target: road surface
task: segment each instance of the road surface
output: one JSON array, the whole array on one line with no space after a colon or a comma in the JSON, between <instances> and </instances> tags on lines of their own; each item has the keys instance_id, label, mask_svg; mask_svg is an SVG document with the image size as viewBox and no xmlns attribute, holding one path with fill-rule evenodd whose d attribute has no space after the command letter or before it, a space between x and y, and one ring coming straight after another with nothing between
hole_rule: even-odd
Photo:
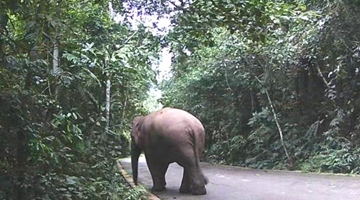
<instances>
[{"instance_id":1,"label":"road surface","mask_svg":"<svg viewBox=\"0 0 360 200\"><path fill-rule=\"evenodd\" d=\"M161 200L191 200L195 199L200 200L360 200L360 176L333 175L325 174L307 173L280 171L267 171L250 169L228 166L219 166L201 163L204 174L209 178L209 182L206 187L207 189L207 195L201 196L195 196L184 194L179 194L178 190L180 186L183 172L183 168L174 163L170 165L166 175L167 189L163 192L155 193ZM152 187L152 180L144 157L140 157L139 162L139 182L149 189ZM131 167L130 158L126 158L119 161L127 173L131 174Z\"/></svg>"}]
</instances>

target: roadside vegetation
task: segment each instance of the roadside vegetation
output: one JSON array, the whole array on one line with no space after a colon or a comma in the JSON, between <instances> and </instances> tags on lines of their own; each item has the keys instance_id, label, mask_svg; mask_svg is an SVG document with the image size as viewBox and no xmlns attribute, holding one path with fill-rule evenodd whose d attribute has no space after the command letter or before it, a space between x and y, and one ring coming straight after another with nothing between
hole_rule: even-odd
<instances>
[{"instance_id":1,"label":"roadside vegetation","mask_svg":"<svg viewBox=\"0 0 360 200\"><path fill-rule=\"evenodd\" d=\"M109 9L109 1L81 0L51 1L34 0L26 1L7 0L0 2L0 152L0 199L18 200L35 199L130 199L138 200L144 197L144 190L135 191L130 189L116 168L115 159L128 154L129 123L135 113L145 112L142 102L147 99L147 92L155 78L155 73L151 68L151 62L158 57L159 40L140 23L136 26L129 21L131 13L127 11L121 2L113 2L113 10L123 18L120 23L116 23Z\"/></svg>"},{"instance_id":2,"label":"roadside vegetation","mask_svg":"<svg viewBox=\"0 0 360 200\"><path fill-rule=\"evenodd\" d=\"M207 130L206 153L204 160L219 163L257 168L276 169L292 169L308 171L343 173L360 173L360 77L359 73L360 49L358 36L360 5L359 1L313 1L309 0L287 1L266 1L262 0L234 1L196 1L175 17L177 24L168 36L173 54L172 77L162 83L163 97L162 101L164 105L184 108L199 117Z\"/></svg>"},{"instance_id":3,"label":"roadside vegetation","mask_svg":"<svg viewBox=\"0 0 360 200\"><path fill-rule=\"evenodd\" d=\"M115 159L129 154L129 131L132 117L157 106L153 96L149 97L148 89L157 84L162 92L161 103L165 106L177 107L189 111L202 121L206 130L206 149L203 161L265 169L280 169L360 174L360 50L360 1L348 0L288 0L278 1L256 0L231 1L219 0L136 0L110 1L113 5L109 10L109 1L90 0L53 0L49 1L31 0L5 0L0 2L0 199L137 199L146 198L143 190L131 190L116 169ZM158 84L156 80L157 70L151 67L157 62L163 47L169 48L172 55L171 75ZM154 16L154 24L134 23L136 16ZM155 16L171 19L171 25L162 31ZM154 34L154 30L168 33L165 35ZM154 102L150 106L143 102Z\"/></svg>"}]
</instances>

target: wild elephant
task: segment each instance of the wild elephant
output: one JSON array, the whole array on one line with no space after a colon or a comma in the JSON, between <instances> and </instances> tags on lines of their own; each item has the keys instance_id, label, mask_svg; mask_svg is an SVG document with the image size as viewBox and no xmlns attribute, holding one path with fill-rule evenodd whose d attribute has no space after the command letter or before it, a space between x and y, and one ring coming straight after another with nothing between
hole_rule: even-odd
<instances>
[{"instance_id":1,"label":"wild elephant","mask_svg":"<svg viewBox=\"0 0 360 200\"><path fill-rule=\"evenodd\" d=\"M131 135L132 138L131 157L133 177L134 183L137 184L138 172L138 160L141 153L144 152L147 164L151 174L153 182L152 191L160 191L164 190L166 185L165 174L168 168L169 164L175 162L184 168L183 178L180 189L180 193L190 193L194 195L202 195L206 194L206 190L205 186L208 181L200 168L199 162L199 158L203 151L205 143L205 133L204 128L199 120L189 113L183 110L172 108L165 108L159 111L151 113L145 116L138 116L133 119Z\"/></svg>"}]
</instances>

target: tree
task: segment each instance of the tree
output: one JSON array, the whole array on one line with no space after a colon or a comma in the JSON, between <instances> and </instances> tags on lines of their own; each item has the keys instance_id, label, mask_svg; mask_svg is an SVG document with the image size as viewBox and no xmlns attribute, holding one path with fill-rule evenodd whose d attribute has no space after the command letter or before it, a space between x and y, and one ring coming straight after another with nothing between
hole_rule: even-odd
<instances>
[{"instance_id":1,"label":"tree","mask_svg":"<svg viewBox=\"0 0 360 200\"><path fill-rule=\"evenodd\" d=\"M351 39L354 34L355 29L348 27L356 27L356 3L336 1L332 3L308 1L306 6L296 1L277 2L255 1L230 2L212 1L195 1L175 6L174 29L167 38L173 51L172 79L163 84L164 95L163 102L167 105L185 108L200 117L207 130L207 158L220 162L260 168L299 168L307 170L330 170L334 172L359 172L356 163L360 162L353 152L358 152L358 146L349 141L357 141L357 126L354 120L358 118L356 106L351 106L357 93L355 88L357 67L355 38ZM348 30L347 35L339 30ZM351 93L355 96L344 95Z\"/></svg>"},{"instance_id":2,"label":"tree","mask_svg":"<svg viewBox=\"0 0 360 200\"><path fill-rule=\"evenodd\" d=\"M55 1L45 2L33 0L30 1L5 1L0 3L1 16L0 25L0 78L0 101L2 106L0 128L1 141L0 178L0 198L9 199L61 199L65 198L76 199L122 199L126 198L138 199L143 197L143 192L129 190L116 169L115 159L121 155L126 155L128 148L128 129L127 125L135 113L146 111L141 104L146 98L147 91L155 78L155 72L150 69L151 60L157 57L159 40L140 24L135 30L127 20L118 25L112 18L108 10L108 1ZM105 112L107 102L105 92L110 80L112 90L110 100L113 112ZM115 5L118 12L126 13L121 3ZM108 133L104 132L106 126Z\"/></svg>"}]
</instances>

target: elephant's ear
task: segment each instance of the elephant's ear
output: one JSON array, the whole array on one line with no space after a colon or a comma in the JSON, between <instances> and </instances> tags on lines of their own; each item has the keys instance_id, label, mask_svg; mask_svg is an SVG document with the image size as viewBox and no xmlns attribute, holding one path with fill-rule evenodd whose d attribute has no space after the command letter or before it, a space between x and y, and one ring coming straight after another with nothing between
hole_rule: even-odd
<instances>
[{"instance_id":1,"label":"elephant's ear","mask_svg":"<svg viewBox=\"0 0 360 200\"><path fill-rule=\"evenodd\" d=\"M133 129L134 129L139 133L141 131L143 120L144 122L144 116L138 116L134 118L132 124Z\"/></svg>"},{"instance_id":2,"label":"elephant's ear","mask_svg":"<svg viewBox=\"0 0 360 200\"><path fill-rule=\"evenodd\" d=\"M144 120L144 117L142 116L140 117L139 118L137 122L137 125L136 126L138 131L140 132L142 128L142 124Z\"/></svg>"}]
</instances>

